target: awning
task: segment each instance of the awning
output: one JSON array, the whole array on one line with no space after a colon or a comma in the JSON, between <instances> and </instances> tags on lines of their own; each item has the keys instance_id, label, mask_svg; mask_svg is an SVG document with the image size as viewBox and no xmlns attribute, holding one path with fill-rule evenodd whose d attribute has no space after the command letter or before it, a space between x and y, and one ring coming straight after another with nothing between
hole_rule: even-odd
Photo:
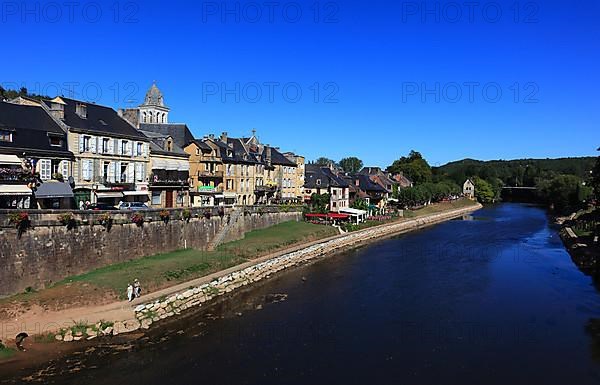
<instances>
[{"instance_id":1,"label":"awning","mask_svg":"<svg viewBox=\"0 0 600 385\"><path fill-rule=\"evenodd\" d=\"M71 186L67 183L54 181L48 181L41 184L38 188L35 193L35 197L38 199L61 198L70 198L74 196Z\"/></svg>"},{"instance_id":2,"label":"awning","mask_svg":"<svg viewBox=\"0 0 600 385\"><path fill-rule=\"evenodd\" d=\"M349 215L345 214L333 213L324 214L320 213L309 213L304 215L308 218L319 218L340 219L348 219Z\"/></svg>"},{"instance_id":3,"label":"awning","mask_svg":"<svg viewBox=\"0 0 600 385\"><path fill-rule=\"evenodd\" d=\"M168 163L164 160L160 159L152 159L152 169L165 169L167 164Z\"/></svg>"},{"instance_id":4,"label":"awning","mask_svg":"<svg viewBox=\"0 0 600 385\"><path fill-rule=\"evenodd\" d=\"M123 193L121 192L96 192L97 199L98 198L121 198L123 197Z\"/></svg>"},{"instance_id":5,"label":"awning","mask_svg":"<svg viewBox=\"0 0 600 385\"><path fill-rule=\"evenodd\" d=\"M341 208L340 207L339 212L354 215L366 215L367 213L366 211L352 208Z\"/></svg>"},{"instance_id":6,"label":"awning","mask_svg":"<svg viewBox=\"0 0 600 385\"><path fill-rule=\"evenodd\" d=\"M124 190L123 195L128 196L148 196L148 192L146 191L125 191Z\"/></svg>"},{"instance_id":7,"label":"awning","mask_svg":"<svg viewBox=\"0 0 600 385\"><path fill-rule=\"evenodd\" d=\"M178 170L179 166L179 163L176 161L168 161L167 160L165 169L168 170L174 171Z\"/></svg>"},{"instance_id":8,"label":"awning","mask_svg":"<svg viewBox=\"0 0 600 385\"><path fill-rule=\"evenodd\" d=\"M223 199L224 197L224 195L222 194L218 194L213 197L216 199Z\"/></svg>"},{"instance_id":9,"label":"awning","mask_svg":"<svg viewBox=\"0 0 600 385\"><path fill-rule=\"evenodd\" d=\"M226 192L222 195L224 195L224 198L231 199L236 199L237 197L236 193L234 192Z\"/></svg>"},{"instance_id":10,"label":"awning","mask_svg":"<svg viewBox=\"0 0 600 385\"><path fill-rule=\"evenodd\" d=\"M14 165L22 165L21 161L16 155L12 155L0 154L0 164L7 165L7 164Z\"/></svg>"},{"instance_id":11,"label":"awning","mask_svg":"<svg viewBox=\"0 0 600 385\"><path fill-rule=\"evenodd\" d=\"M32 190L25 185L0 185L0 195L6 196L7 195L22 195L27 196L32 194Z\"/></svg>"}]
</instances>

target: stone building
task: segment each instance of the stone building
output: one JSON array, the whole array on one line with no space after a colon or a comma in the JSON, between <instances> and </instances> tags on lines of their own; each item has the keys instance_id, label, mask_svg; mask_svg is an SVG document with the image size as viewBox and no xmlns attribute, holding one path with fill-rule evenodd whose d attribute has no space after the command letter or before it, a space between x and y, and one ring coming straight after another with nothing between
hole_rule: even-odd
<instances>
[{"instance_id":1,"label":"stone building","mask_svg":"<svg viewBox=\"0 0 600 385\"><path fill-rule=\"evenodd\" d=\"M290 177L294 180L291 183L292 187L288 194L289 194L289 197L299 202L303 201L304 192L305 176L305 158L292 152L287 152L283 154L287 159L295 163L296 167L292 170L294 174Z\"/></svg>"},{"instance_id":2,"label":"stone building","mask_svg":"<svg viewBox=\"0 0 600 385\"><path fill-rule=\"evenodd\" d=\"M324 194L326 193L330 195L330 201L328 209L333 212L338 212L342 208L349 208L349 183L334 173L330 168L312 164L308 164L306 167L304 190L304 199L306 203L310 202L311 194Z\"/></svg>"},{"instance_id":3,"label":"stone building","mask_svg":"<svg viewBox=\"0 0 600 385\"><path fill-rule=\"evenodd\" d=\"M165 105L163 95L154 82L146 94L142 104L136 108L123 109L119 110L119 114L137 128L141 128L141 124L163 124L168 123L168 116L170 109Z\"/></svg>"},{"instance_id":4,"label":"stone building","mask_svg":"<svg viewBox=\"0 0 600 385\"><path fill-rule=\"evenodd\" d=\"M474 198L475 200L475 186L473 182L469 179L468 179L464 182L463 187L463 195L469 199L473 200Z\"/></svg>"},{"instance_id":5,"label":"stone building","mask_svg":"<svg viewBox=\"0 0 600 385\"><path fill-rule=\"evenodd\" d=\"M66 182L71 174L74 155L67 149L67 133L44 109L39 101L19 98L11 102L0 102L0 208L71 208L73 193L70 185Z\"/></svg>"},{"instance_id":6,"label":"stone building","mask_svg":"<svg viewBox=\"0 0 600 385\"><path fill-rule=\"evenodd\" d=\"M48 112L68 133L68 147L76 156L70 174L73 178L76 206L81 201L95 203L104 203L115 206L121 201L139 201L146 202L148 198L149 140L125 120L112 108L82 101L61 97L57 97L51 100L44 100L43 105Z\"/></svg>"}]
</instances>

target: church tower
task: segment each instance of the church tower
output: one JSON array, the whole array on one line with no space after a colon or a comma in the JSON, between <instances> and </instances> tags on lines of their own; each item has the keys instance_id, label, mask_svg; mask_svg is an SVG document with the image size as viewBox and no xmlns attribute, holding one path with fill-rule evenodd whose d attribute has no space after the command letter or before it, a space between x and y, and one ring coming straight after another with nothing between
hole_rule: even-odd
<instances>
[{"instance_id":1,"label":"church tower","mask_svg":"<svg viewBox=\"0 0 600 385\"><path fill-rule=\"evenodd\" d=\"M144 124L144 123L155 124L168 124L168 114L170 109L164 104L164 99L162 94L154 81L147 93L143 104L139 106L139 123Z\"/></svg>"}]
</instances>

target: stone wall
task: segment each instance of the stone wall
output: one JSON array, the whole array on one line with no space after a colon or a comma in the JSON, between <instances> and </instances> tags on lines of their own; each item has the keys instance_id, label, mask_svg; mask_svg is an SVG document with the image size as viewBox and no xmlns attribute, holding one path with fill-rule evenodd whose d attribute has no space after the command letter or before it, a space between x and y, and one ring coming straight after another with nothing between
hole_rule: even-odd
<instances>
[{"instance_id":1,"label":"stone wall","mask_svg":"<svg viewBox=\"0 0 600 385\"><path fill-rule=\"evenodd\" d=\"M144 221L142 227L131 222L131 212L110 212L112 226L100 224L102 212L72 211L76 226L69 228L60 222L59 216L65 212L53 210L40 210L28 212L32 226L19 234L16 228L9 224L8 211L0 211L0 297L22 292L27 288L40 289L69 277L111 264L140 258L145 256L189 248L205 250L218 233L224 234L223 241L242 239L246 232L291 220L300 220L302 216L300 212L288 209L284 212L276 207L252 207L236 209L228 207L208 209L190 209L192 217L188 220L182 219L183 209L169 210L170 220L165 223L160 217L160 210L143 211ZM229 224L232 217L237 219Z\"/></svg>"}]
</instances>

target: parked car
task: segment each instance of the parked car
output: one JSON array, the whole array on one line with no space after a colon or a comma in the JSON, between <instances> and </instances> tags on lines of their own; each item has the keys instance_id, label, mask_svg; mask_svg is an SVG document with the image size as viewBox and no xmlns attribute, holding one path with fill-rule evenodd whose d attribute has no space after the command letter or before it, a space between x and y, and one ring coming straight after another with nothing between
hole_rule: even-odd
<instances>
[{"instance_id":1,"label":"parked car","mask_svg":"<svg viewBox=\"0 0 600 385\"><path fill-rule=\"evenodd\" d=\"M150 208L145 204L141 202L121 202L121 203L118 207L119 210L146 210Z\"/></svg>"},{"instance_id":2,"label":"parked car","mask_svg":"<svg viewBox=\"0 0 600 385\"><path fill-rule=\"evenodd\" d=\"M117 208L113 206L103 203L95 203L97 204L92 204L88 206L87 205L87 210L99 211L100 210L117 210Z\"/></svg>"}]
</instances>

